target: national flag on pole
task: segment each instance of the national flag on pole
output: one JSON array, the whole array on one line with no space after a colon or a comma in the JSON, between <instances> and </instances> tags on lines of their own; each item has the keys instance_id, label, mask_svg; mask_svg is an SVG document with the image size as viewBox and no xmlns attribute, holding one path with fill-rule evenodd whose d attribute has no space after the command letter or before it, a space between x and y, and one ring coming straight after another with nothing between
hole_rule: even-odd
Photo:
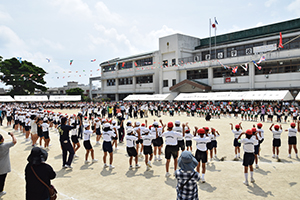
<instances>
[{"instance_id":1,"label":"national flag on pole","mask_svg":"<svg viewBox=\"0 0 300 200\"><path fill-rule=\"evenodd\" d=\"M92 59L91 62L95 62L96 60L97 59Z\"/></svg>"},{"instance_id":2,"label":"national flag on pole","mask_svg":"<svg viewBox=\"0 0 300 200\"><path fill-rule=\"evenodd\" d=\"M214 23L212 24L212 28L217 28L218 22L216 19L216 16L214 19Z\"/></svg>"},{"instance_id":3,"label":"national flag on pole","mask_svg":"<svg viewBox=\"0 0 300 200\"><path fill-rule=\"evenodd\" d=\"M72 65L73 61L74 60L70 60L70 65Z\"/></svg>"},{"instance_id":4,"label":"national flag on pole","mask_svg":"<svg viewBox=\"0 0 300 200\"><path fill-rule=\"evenodd\" d=\"M284 48L282 42L282 33L280 31L280 39L278 48Z\"/></svg>"},{"instance_id":5,"label":"national flag on pole","mask_svg":"<svg viewBox=\"0 0 300 200\"><path fill-rule=\"evenodd\" d=\"M262 56L258 62L256 63L258 64L262 63L261 62L266 60L265 56Z\"/></svg>"}]
</instances>

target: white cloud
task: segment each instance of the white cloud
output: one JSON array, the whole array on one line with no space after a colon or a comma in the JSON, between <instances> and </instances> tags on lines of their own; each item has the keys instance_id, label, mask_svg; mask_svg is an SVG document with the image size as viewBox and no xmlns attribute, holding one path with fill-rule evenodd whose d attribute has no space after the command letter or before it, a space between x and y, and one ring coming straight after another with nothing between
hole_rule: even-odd
<instances>
[{"instance_id":1,"label":"white cloud","mask_svg":"<svg viewBox=\"0 0 300 200\"><path fill-rule=\"evenodd\" d=\"M19 37L13 30L6 26L0 25L0 45L1 43L0 49L2 49L6 51L11 50L17 50L13 52L16 53L21 53L20 51L24 50L22 49L27 49L25 44L23 40L19 38Z\"/></svg>"},{"instance_id":2,"label":"white cloud","mask_svg":"<svg viewBox=\"0 0 300 200\"><path fill-rule=\"evenodd\" d=\"M50 1L50 3L55 6L60 7L59 11L62 13L70 15L72 15L72 17L77 17L81 18L84 16L90 18L92 18L92 12L88 5L81 0L54 0Z\"/></svg>"},{"instance_id":3,"label":"white cloud","mask_svg":"<svg viewBox=\"0 0 300 200\"><path fill-rule=\"evenodd\" d=\"M98 20L103 21L115 24L120 26L124 24L124 21L120 15L116 13L110 11L108 7L102 2L100 1L101 2L97 2L95 6L96 10L97 19L100 19Z\"/></svg>"},{"instance_id":4,"label":"white cloud","mask_svg":"<svg viewBox=\"0 0 300 200\"><path fill-rule=\"evenodd\" d=\"M277 0L269 0L265 2L265 6L267 7L271 7L272 5L273 4L277 2Z\"/></svg>"},{"instance_id":5,"label":"white cloud","mask_svg":"<svg viewBox=\"0 0 300 200\"><path fill-rule=\"evenodd\" d=\"M298 15L300 15L300 0L296 0L294 1L290 4L287 6L288 11L290 11L296 13Z\"/></svg>"},{"instance_id":6,"label":"white cloud","mask_svg":"<svg viewBox=\"0 0 300 200\"><path fill-rule=\"evenodd\" d=\"M13 20L9 13L1 11L0 12L0 22L9 22Z\"/></svg>"},{"instance_id":7,"label":"white cloud","mask_svg":"<svg viewBox=\"0 0 300 200\"><path fill-rule=\"evenodd\" d=\"M64 50L64 46L58 42L54 42L44 38L38 40L36 39L34 39L30 40L30 44L34 46L35 47L49 47L54 50Z\"/></svg>"}]
</instances>

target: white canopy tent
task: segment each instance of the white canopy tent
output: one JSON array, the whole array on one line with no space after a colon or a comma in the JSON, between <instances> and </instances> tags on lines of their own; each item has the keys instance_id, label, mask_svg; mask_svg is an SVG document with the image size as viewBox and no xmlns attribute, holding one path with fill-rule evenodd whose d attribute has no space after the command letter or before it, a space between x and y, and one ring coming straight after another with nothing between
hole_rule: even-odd
<instances>
[{"instance_id":1,"label":"white canopy tent","mask_svg":"<svg viewBox=\"0 0 300 200\"><path fill-rule=\"evenodd\" d=\"M126 101L164 101L173 100L173 98L171 94L160 94L148 95L144 94L140 94L138 95L129 95L123 100Z\"/></svg>"},{"instance_id":2,"label":"white canopy tent","mask_svg":"<svg viewBox=\"0 0 300 200\"><path fill-rule=\"evenodd\" d=\"M288 90L283 90L281 91L249 91L245 97L244 96L244 100L256 100L273 101L287 101L294 100L294 98Z\"/></svg>"},{"instance_id":3,"label":"white canopy tent","mask_svg":"<svg viewBox=\"0 0 300 200\"><path fill-rule=\"evenodd\" d=\"M207 101L212 100L214 93L182 93L180 94L173 100L178 101Z\"/></svg>"},{"instance_id":4,"label":"white canopy tent","mask_svg":"<svg viewBox=\"0 0 300 200\"><path fill-rule=\"evenodd\" d=\"M3 96L0 96L0 102L15 102L15 101L11 96L7 95Z\"/></svg>"},{"instance_id":5,"label":"white canopy tent","mask_svg":"<svg viewBox=\"0 0 300 200\"><path fill-rule=\"evenodd\" d=\"M299 92L295 99L295 100L300 101L300 92Z\"/></svg>"},{"instance_id":6,"label":"white canopy tent","mask_svg":"<svg viewBox=\"0 0 300 200\"><path fill-rule=\"evenodd\" d=\"M59 95L55 96L51 95L49 99L49 101L81 101L81 95Z\"/></svg>"},{"instance_id":7,"label":"white canopy tent","mask_svg":"<svg viewBox=\"0 0 300 200\"><path fill-rule=\"evenodd\" d=\"M42 96L30 95L15 95L14 97L15 101L22 102L35 102L33 101L37 102L48 101L48 97L46 95Z\"/></svg>"}]
</instances>

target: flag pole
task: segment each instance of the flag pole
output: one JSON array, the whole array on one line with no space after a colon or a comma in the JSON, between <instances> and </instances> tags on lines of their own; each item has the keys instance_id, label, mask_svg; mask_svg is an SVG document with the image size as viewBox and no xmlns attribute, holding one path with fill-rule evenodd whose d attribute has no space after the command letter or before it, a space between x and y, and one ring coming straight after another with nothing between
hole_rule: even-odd
<instances>
[{"instance_id":1,"label":"flag pole","mask_svg":"<svg viewBox=\"0 0 300 200\"><path fill-rule=\"evenodd\" d=\"M209 19L209 34L210 40L209 44L210 48L210 58L211 56L211 19Z\"/></svg>"},{"instance_id":2,"label":"flag pole","mask_svg":"<svg viewBox=\"0 0 300 200\"><path fill-rule=\"evenodd\" d=\"M215 32L215 59L217 59L216 48L216 35L217 25L216 23ZM216 17L214 17L215 23L216 21Z\"/></svg>"}]
</instances>

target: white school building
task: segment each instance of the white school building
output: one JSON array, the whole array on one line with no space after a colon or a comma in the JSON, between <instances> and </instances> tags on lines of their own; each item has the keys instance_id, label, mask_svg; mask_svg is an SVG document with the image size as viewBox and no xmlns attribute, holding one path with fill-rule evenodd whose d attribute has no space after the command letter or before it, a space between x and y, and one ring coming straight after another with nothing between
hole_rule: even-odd
<instances>
[{"instance_id":1,"label":"white school building","mask_svg":"<svg viewBox=\"0 0 300 200\"><path fill-rule=\"evenodd\" d=\"M300 90L300 18L273 24L225 34L216 36L216 47L215 44L215 37L209 38L198 38L181 34L175 34L159 38L159 49L155 51L122 58L118 58L102 62L100 66L103 74L99 77L94 77L90 78L90 88L93 81L101 81L101 91L90 91L90 96L94 97L99 94L103 97L107 97L114 101L122 100L129 95L134 94L165 94L170 93L175 97L180 93L242 91L267 90L289 90L293 96L296 96ZM278 49L280 32L282 33L284 48ZM261 68L256 67L252 61L258 62L262 56L265 56L265 60L258 64ZM238 66L236 73L233 73L233 69ZM245 63L247 63L247 69Z\"/></svg>"}]
</instances>

